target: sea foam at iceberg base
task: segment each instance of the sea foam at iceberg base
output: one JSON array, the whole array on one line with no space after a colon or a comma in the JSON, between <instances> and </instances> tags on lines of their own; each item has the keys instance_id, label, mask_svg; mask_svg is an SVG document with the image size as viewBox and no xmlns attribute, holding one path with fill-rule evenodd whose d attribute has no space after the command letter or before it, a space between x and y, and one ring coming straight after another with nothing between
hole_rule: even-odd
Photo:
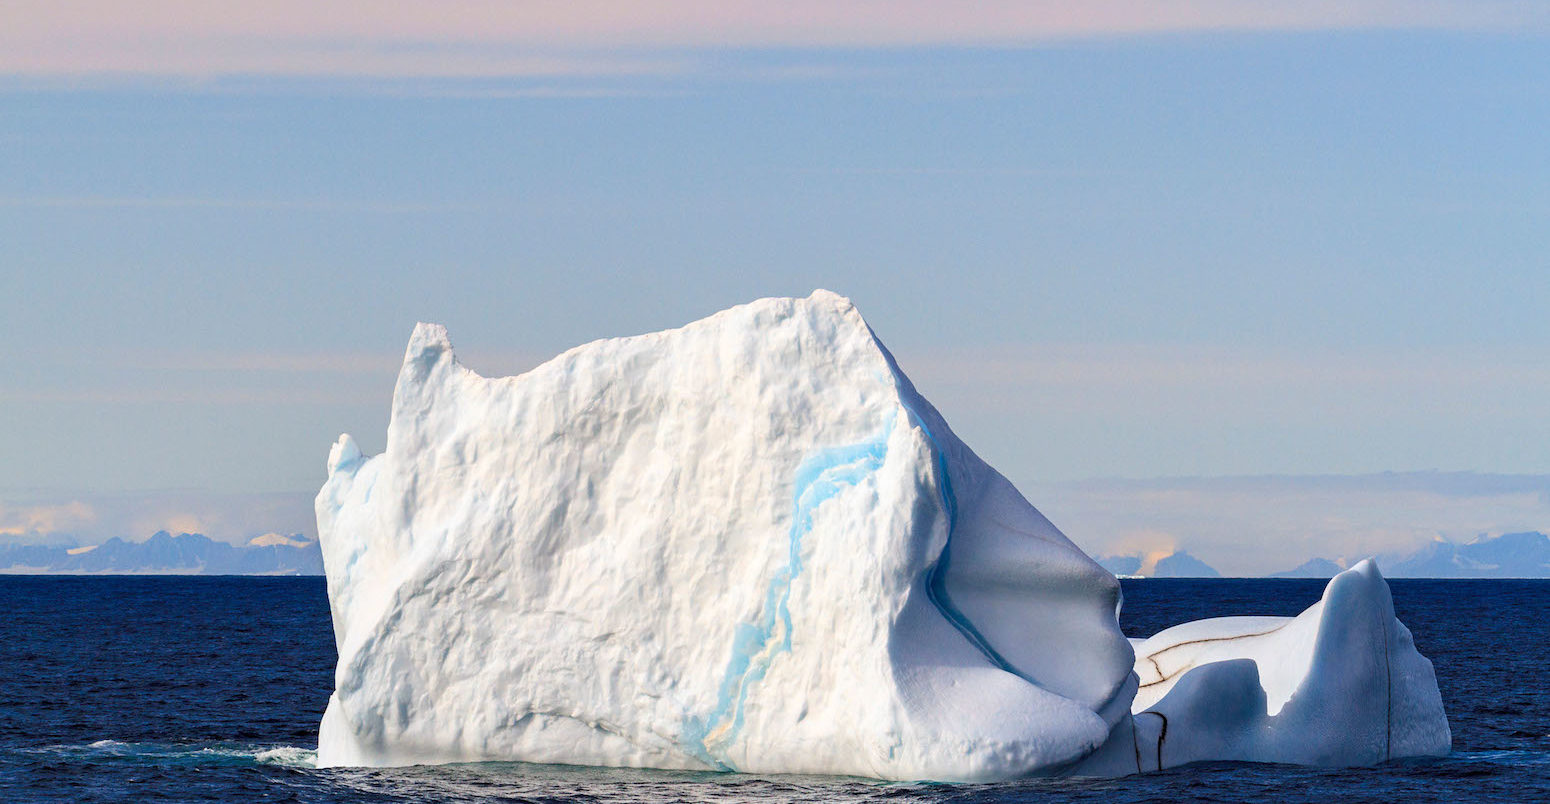
<instances>
[{"instance_id":1,"label":"sea foam at iceberg base","mask_svg":"<svg viewBox=\"0 0 1550 804\"><path fill-rule=\"evenodd\" d=\"M367 459L348 435L334 446L316 506L339 662L319 737L319 765L389 765L492 760L969 781L1058 773L1118 775L1210 758L1345 764L1448 751L1449 734L1430 664L1416 652L1375 567L1366 563L1333 580L1323 601L1296 619L1230 618L1177 626L1133 647L1117 627L1120 586L962 442L913 386L849 301L822 290L805 299L762 299L671 331L584 344L518 377L486 379L459 365L441 326L416 327L395 388L385 452Z\"/></svg>"}]
</instances>

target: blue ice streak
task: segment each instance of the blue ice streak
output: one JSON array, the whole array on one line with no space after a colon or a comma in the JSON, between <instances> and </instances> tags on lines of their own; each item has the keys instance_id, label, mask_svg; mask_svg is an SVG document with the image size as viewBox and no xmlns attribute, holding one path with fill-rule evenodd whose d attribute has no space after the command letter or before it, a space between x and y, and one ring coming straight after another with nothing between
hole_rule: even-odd
<instances>
[{"instance_id":1,"label":"blue ice streak","mask_svg":"<svg viewBox=\"0 0 1550 804\"><path fill-rule=\"evenodd\" d=\"M822 450L804 460L798 468L794 480L792 521L788 538L787 563L773 575L767 591L759 623L740 623L734 635L731 655L720 686L715 710L706 719L692 718L685 723L683 740L687 748L702 760L721 770L736 770L719 750L733 742L744 724L744 706L749 690L764 678L775 657L791 650L792 620L789 604L792 583L802 570L802 546L804 537L812 530L816 509L845 489L854 487L882 467L892 426L891 422L880 434L864 442Z\"/></svg>"}]
</instances>

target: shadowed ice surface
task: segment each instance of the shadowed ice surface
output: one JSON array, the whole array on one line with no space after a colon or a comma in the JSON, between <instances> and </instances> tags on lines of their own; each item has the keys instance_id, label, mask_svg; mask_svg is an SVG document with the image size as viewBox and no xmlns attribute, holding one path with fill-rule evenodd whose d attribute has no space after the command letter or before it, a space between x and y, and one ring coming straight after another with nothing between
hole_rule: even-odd
<instances>
[{"instance_id":1,"label":"shadowed ice surface","mask_svg":"<svg viewBox=\"0 0 1550 804\"><path fill-rule=\"evenodd\" d=\"M1145 776L1106 780L1044 779L988 785L890 784L854 779L651 771L496 763L368 770L311 768L317 725L331 687L334 656L323 580L316 578L0 578L0 646L0 800L13 801L650 801L1034 801L1271 800L1550 801L1550 694L1540 682L1543 646L1550 642L1550 581L1391 581L1398 617L1413 630L1420 652L1433 660L1454 734L1455 753L1443 759L1395 761L1374 767L1336 770L1227 763L1201 764ZM1294 615L1319 598L1322 580L1126 580L1125 632L1140 637L1176 623L1229 614Z\"/></svg>"}]
</instances>

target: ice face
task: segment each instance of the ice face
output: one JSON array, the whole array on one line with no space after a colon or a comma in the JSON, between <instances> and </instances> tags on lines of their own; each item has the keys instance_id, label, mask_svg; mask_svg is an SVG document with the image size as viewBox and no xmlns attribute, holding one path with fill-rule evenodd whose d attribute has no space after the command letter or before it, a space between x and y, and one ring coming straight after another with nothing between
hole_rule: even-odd
<instances>
[{"instance_id":1,"label":"ice face","mask_svg":"<svg viewBox=\"0 0 1550 804\"><path fill-rule=\"evenodd\" d=\"M335 689L320 731L320 765L371 765L494 759L656 767L848 774L897 779L994 779L1069 769L1129 722L1133 656L1115 621L1119 584L1080 551L960 440L917 392L848 300L821 291L806 299L770 299L731 309L681 329L582 345L517 378L483 379L457 363L443 328L421 324L411 338L394 396L386 451L366 459L347 435L334 448L317 509L339 656Z\"/></svg>"}]
</instances>

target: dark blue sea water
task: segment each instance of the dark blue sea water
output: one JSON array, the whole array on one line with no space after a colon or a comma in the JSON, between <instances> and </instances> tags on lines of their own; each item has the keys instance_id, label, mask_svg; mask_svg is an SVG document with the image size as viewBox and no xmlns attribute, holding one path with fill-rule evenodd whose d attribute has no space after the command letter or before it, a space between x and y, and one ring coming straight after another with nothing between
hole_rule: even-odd
<instances>
[{"instance_id":1,"label":"dark blue sea water","mask_svg":"<svg viewBox=\"0 0 1550 804\"><path fill-rule=\"evenodd\" d=\"M954 801L1265 801L1550 802L1550 693L1542 674L1550 633L1550 581L1391 581L1398 612L1435 666L1455 739L1452 756L1341 770L1217 763L1116 780L1035 780L993 785L883 784L864 780L596 769L503 763L382 770L318 770L310 767L317 723L331 688L334 657L324 584L317 578L144 578L0 577L0 801L163 801L422 802L455 801ZM1324 582L1293 580L1126 580L1126 633L1143 637L1178 622L1231 614L1295 615L1318 598Z\"/></svg>"}]
</instances>

